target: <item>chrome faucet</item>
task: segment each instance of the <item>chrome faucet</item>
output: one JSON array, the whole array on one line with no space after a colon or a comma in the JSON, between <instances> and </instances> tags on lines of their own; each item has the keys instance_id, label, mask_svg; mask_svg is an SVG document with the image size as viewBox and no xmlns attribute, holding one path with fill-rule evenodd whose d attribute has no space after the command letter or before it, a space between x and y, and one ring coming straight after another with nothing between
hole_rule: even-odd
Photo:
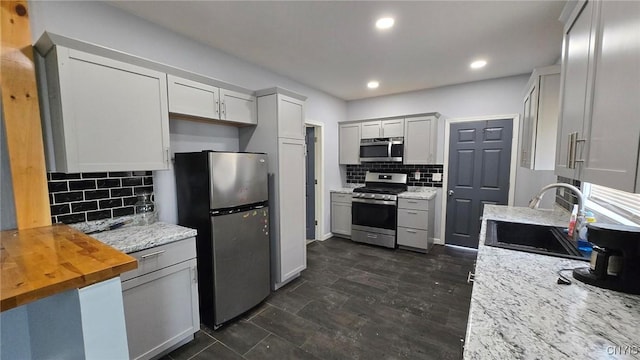
<instances>
[{"instance_id":1,"label":"chrome faucet","mask_svg":"<svg viewBox=\"0 0 640 360\"><path fill-rule=\"evenodd\" d=\"M543 187L540 191L529 203L529 207L533 209L537 208L541 200L544 193L551 188L555 188L559 187L566 188L573 191L577 195L578 199L578 213L576 221L575 230L574 230L576 234L580 234L581 229L586 225L585 221L585 216L584 207L585 201L583 193L576 187L572 185L564 183L554 183ZM577 236L574 238L578 238Z\"/></svg>"},{"instance_id":2,"label":"chrome faucet","mask_svg":"<svg viewBox=\"0 0 640 360\"><path fill-rule=\"evenodd\" d=\"M566 188L573 191L578 197L579 215L584 215L584 207L585 201L583 193L576 187L572 185L564 183L555 183L544 186L539 192L529 203L529 207L533 209L537 208L542 198L544 193L548 190L552 188L557 188L559 187Z\"/></svg>"}]
</instances>

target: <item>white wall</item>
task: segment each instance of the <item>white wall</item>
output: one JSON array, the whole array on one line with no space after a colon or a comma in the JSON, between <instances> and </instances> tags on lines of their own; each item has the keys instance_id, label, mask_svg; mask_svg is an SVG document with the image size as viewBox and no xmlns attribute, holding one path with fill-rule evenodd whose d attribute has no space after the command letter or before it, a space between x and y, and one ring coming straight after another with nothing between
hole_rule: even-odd
<instances>
[{"instance_id":1,"label":"white wall","mask_svg":"<svg viewBox=\"0 0 640 360\"><path fill-rule=\"evenodd\" d=\"M394 95L351 101L347 102L347 120L359 120L372 118L398 116L421 113L438 112L449 118L461 118L522 113L521 105L526 85L530 74L521 75L449 86ZM518 167L516 177L516 187L515 206L526 206L528 202L542 186L556 181L552 171L532 171ZM436 197L435 234L439 236L442 223L442 211L441 207L442 195L442 189L438 188ZM439 124L438 147L438 161L443 162L444 146L444 120ZM551 193L544 197L540 207L551 207L554 197ZM341 174L344 181L345 174L345 167L341 165Z\"/></svg>"},{"instance_id":2,"label":"white wall","mask_svg":"<svg viewBox=\"0 0 640 360\"><path fill-rule=\"evenodd\" d=\"M330 232L330 202L328 189L341 186L337 154L338 122L346 120L346 103L342 100L197 42L103 3L92 2L29 1L32 35L34 43L45 30L58 34L107 47L187 70L247 88L256 90L275 86L279 86L307 96L306 111L307 119L324 123L326 138L324 158L325 176L323 234ZM172 151L187 151L208 149L225 150L238 150L237 129L228 129L224 126L208 125L192 122L172 123L170 136ZM156 172L155 177L156 202L160 213L161 220L173 223L177 221L175 206L175 188L172 171Z\"/></svg>"}]
</instances>

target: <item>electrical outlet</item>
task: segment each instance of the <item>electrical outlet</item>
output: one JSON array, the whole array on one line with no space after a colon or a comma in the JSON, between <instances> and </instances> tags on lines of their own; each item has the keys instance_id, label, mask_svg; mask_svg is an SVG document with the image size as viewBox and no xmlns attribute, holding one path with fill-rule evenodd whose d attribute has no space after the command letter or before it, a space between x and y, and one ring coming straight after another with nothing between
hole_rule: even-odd
<instances>
[{"instance_id":1,"label":"electrical outlet","mask_svg":"<svg viewBox=\"0 0 640 360\"><path fill-rule=\"evenodd\" d=\"M415 180L420 180L421 176L420 172L418 171L416 171L414 175Z\"/></svg>"},{"instance_id":2,"label":"electrical outlet","mask_svg":"<svg viewBox=\"0 0 640 360\"><path fill-rule=\"evenodd\" d=\"M441 182L442 180L442 173L435 173L433 174L432 175L432 181L435 182Z\"/></svg>"}]
</instances>

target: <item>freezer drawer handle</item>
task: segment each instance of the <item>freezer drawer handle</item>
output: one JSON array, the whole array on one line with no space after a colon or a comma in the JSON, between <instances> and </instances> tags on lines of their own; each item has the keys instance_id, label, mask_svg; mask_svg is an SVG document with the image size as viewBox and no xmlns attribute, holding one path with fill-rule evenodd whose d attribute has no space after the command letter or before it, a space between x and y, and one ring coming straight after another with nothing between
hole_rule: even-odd
<instances>
[{"instance_id":1,"label":"freezer drawer handle","mask_svg":"<svg viewBox=\"0 0 640 360\"><path fill-rule=\"evenodd\" d=\"M162 251L157 251L152 253L146 254L141 256L141 259L144 260L150 257L157 256L158 256L162 254L166 251L164 250L160 250Z\"/></svg>"}]
</instances>

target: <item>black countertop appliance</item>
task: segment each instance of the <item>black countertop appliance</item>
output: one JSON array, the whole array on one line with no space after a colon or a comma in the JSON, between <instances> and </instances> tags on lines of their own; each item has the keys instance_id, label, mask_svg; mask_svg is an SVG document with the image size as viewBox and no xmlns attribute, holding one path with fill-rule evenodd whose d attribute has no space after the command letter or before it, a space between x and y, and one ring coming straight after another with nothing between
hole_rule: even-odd
<instances>
[{"instance_id":1,"label":"black countertop appliance","mask_svg":"<svg viewBox=\"0 0 640 360\"><path fill-rule=\"evenodd\" d=\"M592 223L587 225L588 229L588 240L594 245L592 254L590 267L574 269L573 274L574 278L585 283L604 288L632 294L640 294L640 227L599 223Z\"/></svg>"}]
</instances>

